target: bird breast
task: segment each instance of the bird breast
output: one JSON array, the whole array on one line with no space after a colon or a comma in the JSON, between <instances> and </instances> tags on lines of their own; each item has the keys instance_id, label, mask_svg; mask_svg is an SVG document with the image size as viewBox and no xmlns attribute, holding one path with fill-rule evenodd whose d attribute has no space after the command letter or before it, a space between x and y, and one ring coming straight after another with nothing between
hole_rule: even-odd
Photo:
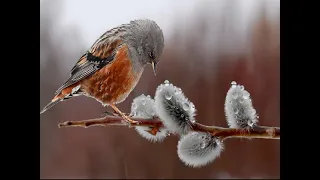
<instances>
[{"instance_id":1,"label":"bird breast","mask_svg":"<svg viewBox=\"0 0 320 180\"><path fill-rule=\"evenodd\" d=\"M116 55L114 60L109 64L104 67L88 78L83 81L82 86L82 90L89 96L94 98L99 101L103 104L119 103L125 100L126 98L137 84L141 76L143 69L138 72L134 71L132 62L129 58L128 54L128 50L127 46L122 46L118 51Z\"/></svg>"}]
</instances>

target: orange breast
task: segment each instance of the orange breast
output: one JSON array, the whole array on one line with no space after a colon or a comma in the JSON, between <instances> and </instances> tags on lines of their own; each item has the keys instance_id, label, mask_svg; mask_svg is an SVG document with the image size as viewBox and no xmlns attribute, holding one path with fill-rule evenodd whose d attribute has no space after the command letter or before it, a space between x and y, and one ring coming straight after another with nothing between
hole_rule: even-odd
<instances>
[{"instance_id":1,"label":"orange breast","mask_svg":"<svg viewBox=\"0 0 320 180\"><path fill-rule=\"evenodd\" d=\"M142 72L134 72L132 66L131 62L128 56L128 49L126 45L123 45L118 51L116 55L114 60L109 64L104 67L88 78L82 81L81 84L82 85L81 89L91 96L95 98L104 104L118 103L123 101L129 94L135 86L140 78Z\"/></svg>"}]
</instances>

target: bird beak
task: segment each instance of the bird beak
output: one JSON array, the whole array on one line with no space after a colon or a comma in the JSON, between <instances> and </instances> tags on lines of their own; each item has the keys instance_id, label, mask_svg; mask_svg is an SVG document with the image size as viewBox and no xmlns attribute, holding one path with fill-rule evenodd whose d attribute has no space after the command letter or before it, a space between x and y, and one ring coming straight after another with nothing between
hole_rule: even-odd
<instances>
[{"instance_id":1,"label":"bird beak","mask_svg":"<svg viewBox=\"0 0 320 180\"><path fill-rule=\"evenodd\" d=\"M156 75L156 63L155 62L151 62L152 67L154 72L155 77Z\"/></svg>"}]
</instances>

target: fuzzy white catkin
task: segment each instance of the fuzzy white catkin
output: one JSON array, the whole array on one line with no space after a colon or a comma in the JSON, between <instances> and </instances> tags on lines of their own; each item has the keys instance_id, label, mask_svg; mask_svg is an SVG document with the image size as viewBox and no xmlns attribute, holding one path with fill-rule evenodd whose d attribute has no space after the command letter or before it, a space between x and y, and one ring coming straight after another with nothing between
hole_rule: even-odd
<instances>
[{"instance_id":1,"label":"fuzzy white catkin","mask_svg":"<svg viewBox=\"0 0 320 180\"><path fill-rule=\"evenodd\" d=\"M248 128L253 126L257 124L258 122L258 117L256 113L256 111L253 107L251 98L250 97L250 93L243 88L245 87L241 85L237 85L235 81L233 81L230 88L227 93L225 101L225 113L227 121L228 124L230 128Z\"/></svg>"},{"instance_id":2,"label":"fuzzy white catkin","mask_svg":"<svg viewBox=\"0 0 320 180\"><path fill-rule=\"evenodd\" d=\"M154 117L156 115L155 104L154 100L149 96L150 95L146 96L143 94L134 99L131 106L131 114L133 117L140 118L150 119ZM153 135L146 131L153 129L152 128L143 126L136 126L135 128L138 133L143 137L148 140L152 142L160 142L164 140L168 133L167 129L162 127L163 128L159 128L160 133L158 131L156 135Z\"/></svg>"},{"instance_id":3,"label":"fuzzy white catkin","mask_svg":"<svg viewBox=\"0 0 320 180\"><path fill-rule=\"evenodd\" d=\"M196 110L194 104L187 99L181 89L173 85L166 80L164 84L159 85L156 91L155 98L156 110L159 117L162 121L165 126L172 132L177 133L181 135L185 134L191 130L192 124L196 122L195 118L195 114Z\"/></svg>"},{"instance_id":4,"label":"fuzzy white catkin","mask_svg":"<svg viewBox=\"0 0 320 180\"><path fill-rule=\"evenodd\" d=\"M211 134L203 132L190 132L186 135L182 137L178 143L178 147L177 151L178 155L182 162L183 162L187 165L193 167L201 167L206 165L211 162L216 158L219 157L223 149L223 145L221 141L218 139L212 136Z\"/></svg>"}]
</instances>

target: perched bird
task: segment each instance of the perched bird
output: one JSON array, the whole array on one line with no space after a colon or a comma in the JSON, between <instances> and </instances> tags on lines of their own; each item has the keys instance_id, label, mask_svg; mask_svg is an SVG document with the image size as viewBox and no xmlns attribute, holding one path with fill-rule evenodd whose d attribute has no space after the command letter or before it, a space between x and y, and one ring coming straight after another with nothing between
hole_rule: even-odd
<instances>
[{"instance_id":1,"label":"perched bird","mask_svg":"<svg viewBox=\"0 0 320 180\"><path fill-rule=\"evenodd\" d=\"M128 24L123 24L104 33L92 46L85 54L81 56L71 71L69 79L57 90L54 97L50 103L44 107L40 114L43 113L60 102L76 96L83 95L94 98L105 106L110 106L129 123L135 122L119 110L114 104L124 101L137 84L146 65L150 63L156 76L156 66L162 53L164 45L164 39L162 29L153 21L148 19L132 20Z\"/></svg>"}]
</instances>

